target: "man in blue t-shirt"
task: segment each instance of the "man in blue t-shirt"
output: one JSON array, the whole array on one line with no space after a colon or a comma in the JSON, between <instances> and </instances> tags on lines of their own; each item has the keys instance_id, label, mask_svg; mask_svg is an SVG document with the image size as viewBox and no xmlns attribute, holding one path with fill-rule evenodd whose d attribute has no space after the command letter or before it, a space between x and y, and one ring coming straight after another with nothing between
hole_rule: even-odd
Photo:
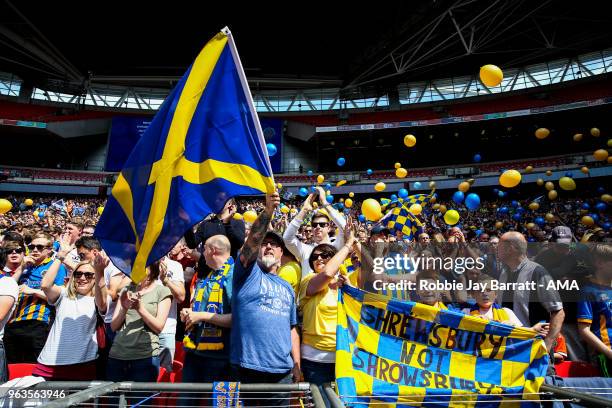
<instances>
[{"instance_id":1,"label":"man in blue t-shirt","mask_svg":"<svg viewBox=\"0 0 612 408\"><path fill-rule=\"evenodd\" d=\"M253 224L234 266L233 280L231 349L230 360L237 380L244 383L288 383L301 381L299 336L295 326L297 322L295 296L292 287L284 280L277 275L282 254L282 238L274 232L267 231L275 209L280 203L279 194L276 192L266 197L266 207ZM287 394L271 394L262 397L265 401L265 405L276 406L287 406L290 400Z\"/></svg>"}]
</instances>

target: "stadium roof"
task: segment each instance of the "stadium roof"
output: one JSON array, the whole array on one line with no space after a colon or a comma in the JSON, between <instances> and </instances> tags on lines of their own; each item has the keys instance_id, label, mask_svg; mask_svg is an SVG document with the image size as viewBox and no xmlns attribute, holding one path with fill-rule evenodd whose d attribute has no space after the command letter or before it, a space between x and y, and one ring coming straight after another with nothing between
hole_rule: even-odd
<instances>
[{"instance_id":1,"label":"stadium roof","mask_svg":"<svg viewBox=\"0 0 612 408\"><path fill-rule=\"evenodd\" d=\"M23 2L0 0L0 71L12 72L34 86L45 89L60 80L67 93L84 89L88 82L169 88L185 70L207 40L226 25L233 31L248 78L260 89L342 88L350 99L351 94L370 95L382 94L403 82L472 74L484 63L493 63L505 68L526 65L603 49L612 46L612 18L605 2L568 2L557 0L428 0L379 3L353 3L311 2L289 6L287 2L231 3L211 9L208 2L169 2L161 7L145 1L137 7L126 8L127 2L106 1L98 4L97 8L85 8L82 2Z\"/></svg>"}]
</instances>

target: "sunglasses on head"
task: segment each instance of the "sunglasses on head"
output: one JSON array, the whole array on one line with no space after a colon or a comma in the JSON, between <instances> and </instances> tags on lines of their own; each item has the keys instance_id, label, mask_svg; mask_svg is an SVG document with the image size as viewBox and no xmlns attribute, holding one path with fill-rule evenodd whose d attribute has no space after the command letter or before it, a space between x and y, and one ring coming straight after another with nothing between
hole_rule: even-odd
<instances>
[{"instance_id":1,"label":"sunglasses on head","mask_svg":"<svg viewBox=\"0 0 612 408\"><path fill-rule=\"evenodd\" d=\"M11 249L7 249L7 253L10 254L21 254L25 251L24 250L23 248L15 248Z\"/></svg>"},{"instance_id":2,"label":"sunglasses on head","mask_svg":"<svg viewBox=\"0 0 612 408\"><path fill-rule=\"evenodd\" d=\"M310 224L313 226L311 227L315 228L317 227L324 228L326 227L330 224L327 222L314 222Z\"/></svg>"},{"instance_id":3,"label":"sunglasses on head","mask_svg":"<svg viewBox=\"0 0 612 408\"><path fill-rule=\"evenodd\" d=\"M84 277L88 280L92 279L94 277L94 273L92 272L87 272L75 271L73 274L75 279L81 279L79 278Z\"/></svg>"},{"instance_id":4,"label":"sunglasses on head","mask_svg":"<svg viewBox=\"0 0 612 408\"><path fill-rule=\"evenodd\" d=\"M43 249L47 249L51 247L47 245L43 245L37 244L38 245L32 244L30 244L26 247L31 251L35 250L42 251Z\"/></svg>"},{"instance_id":5,"label":"sunglasses on head","mask_svg":"<svg viewBox=\"0 0 612 408\"><path fill-rule=\"evenodd\" d=\"M330 253L314 253L312 256L314 260L323 259L321 260L326 260L330 259L333 255Z\"/></svg>"}]
</instances>

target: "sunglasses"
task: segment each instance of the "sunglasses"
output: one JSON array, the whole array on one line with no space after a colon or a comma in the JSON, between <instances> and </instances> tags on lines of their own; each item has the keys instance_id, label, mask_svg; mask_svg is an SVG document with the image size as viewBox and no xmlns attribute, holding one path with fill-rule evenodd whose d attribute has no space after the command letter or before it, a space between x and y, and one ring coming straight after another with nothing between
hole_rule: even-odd
<instances>
[{"instance_id":1,"label":"sunglasses","mask_svg":"<svg viewBox=\"0 0 612 408\"><path fill-rule=\"evenodd\" d=\"M315 228L319 227L320 228L324 228L328 226L330 224L327 222L314 222L310 225L312 225L314 229Z\"/></svg>"},{"instance_id":2,"label":"sunglasses","mask_svg":"<svg viewBox=\"0 0 612 408\"><path fill-rule=\"evenodd\" d=\"M262 247L265 247L269 245L273 248L279 248L280 246L280 244L278 242L274 241L267 241L262 243Z\"/></svg>"},{"instance_id":3,"label":"sunglasses","mask_svg":"<svg viewBox=\"0 0 612 408\"><path fill-rule=\"evenodd\" d=\"M49 249L51 247L47 245L40 245L31 244L27 245L27 247L30 251L36 250L35 249L40 252L41 251L45 249Z\"/></svg>"},{"instance_id":4,"label":"sunglasses","mask_svg":"<svg viewBox=\"0 0 612 408\"><path fill-rule=\"evenodd\" d=\"M12 248L14 249L7 250L9 255L12 254L21 254L25 251L24 250L23 248Z\"/></svg>"},{"instance_id":5,"label":"sunglasses","mask_svg":"<svg viewBox=\"0 0 612 408\"><path fill-rule=\"evenodd\" d=\"M329 253L317 253L312 255L314 261L315 260L322 259L322 260L326 260L330 259L333 255Z\"/></svg>"},{"instance_id":6,"label":"sunglasses","mask_svg":"<svg viewBox=\"0 0 612 408\"><path fill-rule=\"evenodd\" d=\"M76 271L73 274L75 279L80 279L81 277L85 277L85 279L89 280L93 278L94 277L94 273L90 272L86 272Z\"/></svg>"}]
</instances>

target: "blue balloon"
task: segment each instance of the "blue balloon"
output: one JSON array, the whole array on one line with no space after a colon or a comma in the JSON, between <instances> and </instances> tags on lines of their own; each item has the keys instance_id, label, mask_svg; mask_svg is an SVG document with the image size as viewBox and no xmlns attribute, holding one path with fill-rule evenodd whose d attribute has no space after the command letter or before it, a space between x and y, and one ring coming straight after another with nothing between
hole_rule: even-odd
<instances>
[{"instance_id":1,"label":"blue balloon","mask_svg":"<svg viewBox=\"0 0 612 408\"><path fill-rule=\"evenodd\" d=\"M394 194L393 195L392 194L390 198L393 202L394 201L398 199L398 196Z\"/></svg>"},{"instance_id":2,"label":"blue balloon","mask_svg":"<svg viewBox=\"0 0 612 408\"><path fill-rule=\"evenodd\" d=\"M546 222L544 218L542 217L536 217L534 220L535 223L540 226L544 225Z\"/></svg>"},{"instance_id":3,"label":"blue balloon","mask_svg":"<svg viewBox=\"0 0 612 408\"><path fill-rule=\"evenodd\" d=\"M312 186L310 187L311 193L317 193L317 191L316 186Z\"/></svg>"},{"instance_id":4,"label":"blue balloon","mask_svg":"<svg viewBox=\"0 0 612 408\"><path fill-rule=\"evenodd\" d=\"M496 194L498 194L500 190L496 188L494 190L493 188L493 193Z\"/></svg>"},{"instance_id":5,"label":"blue balloon","mask_svg":"<svg viewBox=\"0 0 612 408\"><path fill-rule=\"evenodd\" d=\"M326 197L326 201L331 204L332 202L333 204L334 199L333 195L327 195Z\"/></svg>"},{"instance_id":6,"label":"blue balloon","mask_svg":"<svg viewBox=\"0 0 612 408\"><path fill-rule=\"evenodd\" d=\"M478 163L479 162L480 162L482 158L480 154L479 155L478 153L474 155L473 160L473 161Z\"/></svg>"},{"instance_id":7,"label":"blue balloon","mask_svg":"<svg viewBox=\"0 0 612 408\"><path fill-rule=\"evenodd\" d=\"M606 203L602 202L598 202L595 207L596 210L599 211L605 211L607 207Z\"/></svg>"},{"instance_id":8,"label":"blue balloon","mask_svg":"<svg viewBox=\"0 0 612 408\"><path fill-rule=\"evenodd\" d=\"M358 220L363 223L364 221L365 223L366 219L364 215L360 214L358 217Z\"/></svg>"},{"instance_id":9,"label":"blue balloon","mask_svg":"<svg viewBox=\"0 0 612 408\"><path fill-rule=\"evenodd\" d=\"M332 186L330 183L327 183L325 186L326 190L329 190L327 191L331 190Z\"/></svg>"},{"instance_id":10,"label":"blue balloon","mask_svg":"<svg viewBox=\"0 0 612 408\"><path fill-rule=\"evenodd\" d=\"M516 213L523 214L525 211L526 210L522 207L518 207L516 210Z\"/></svg>"},{"instance_id":11,"label":"blue balloon","mask_svg":"<svg viewBox=\"0 0 612 408\"><path fill-rule=\"evenodd\" d=\"M501 191L498 192L498 197L503 198L505 196L505 192Z\"/></svg>"},{"instance_id":12,"label":"blue balloon","mask_svg":"<svg viewBox=\"0 0 612 408\"><path fill-rule=\"evenodd\" d=\"M269 142L266 146L267 148L268 154L270 157L274 156L277 152L277 148L274 144L270 143Z\"/></svg>"},{"instance_id":13,"label":"blue balloon","mask_svg":"<svg viewBox=\"0 0 612 408\"><path fill-rule=\"evenodd\" d=\"M600 187L602 186L598 187L597 192L600 194L604 194L605 192L605 191L604 187Z\"/></svg>"},{"instance_id":14,"label":"blue balloon","mask_svg":"<svg viewBox=\"0 0 612 408\"><path fill-rule=\"evenodd\" d=\"M511 203L512 207L517 208L519 205L518 201L514 200Z\"/></svg>"},{"instance_id":15,"label":"blue balloon","mask_svg":"<svg viewBox=\"0 0 612 408\"><path fill-rule=\"evenodd\" d=\"M416 189L420 189L422 184L420 183L422 182L418 182L418 181L414 183L414 188Z\"/></svg>"},{"instance_id":16,"label":"blue balloon","mask_svg":"<svg viewBox=\"0 0 612 408\"><path fill-rule=\"evenodd\" d=\"M498 209L499 213L503 214L507 214L509 211L508 207L504 206Z\"/></svg>"},{"instance_id":17,"label":"blue balloon","mask_svg":"<svg viewBox=\"0 0 612 408\"><path fill-rule=\"evenodd\" d=\"M585 210L589 210L590 209L590 205L589 204L585 202L585 203L582 204L581 208Z\"/></svg>"},{"instance_id":18,"label":"blue balloon","mask_svg":"<svg viewBox=\"0 0 612 408\"><path fill-rule=\"evenodd\" d=\"M481 201L479 196L475 193L470 193L465 199L465 203L466 207L470 210L476 210L480 205Z\"/></svg>"},{"instance_id":19,"label":"blue balloon","mask_svg":"<svg viewBox=\"0 0 612 408\"><path fill-rule=\"evenodd\" d=\"M453 197L452 198L455 203L460 204L462 203L465 197L464 193L460 191L456 191L453 195Z\"/></svg>"},{"instance_id":20,"label":"blue balloon","mask_svg":"<svg viewBox=\"0 0 612 408\"><path fill-rule=\"evenodd\" d=\"M566 171L565 176L571 178L573 177L573 173L571 172L567 172Z\"/></svg>"},{"instance_id":21,"label":"blue balloon","mask_svg":"<svg viewBox=\"0 0 612 408\"><path fill-rule=\"evenodd\" d=\"M602 225L602 228L606 231L610 230L612 226L612 223L608 222L607 222Z\"/></svg>"},{"instance_id":22,"label":"blue balloon","mask_svg":"<svg viewBox=\"0 0 612 408\"><path fill-rule=\"evenodd\" d=\"M596 222L599 220L599 215L592 213L588 215Z\"/></svg>"},{"instance_id":23,"label":"blue balloon","mask_svg":"<svg viewBox=\"0 0 612 408\"><path fill-rule=\"evenodd\" d=\"M343 166L345 163L345 158L343 157L341 157L337 159L337 165L339 166Z\"/></svg>"},{"instance_id":24,"label":"blue balloon","mask_svg":"<svg viewBox=\"0 0 612 408\"><path fill-rule=\"evenodd\" d=\"M521 214L519 213L515 213L514 215L513 213L512 219L516 221L520 221L521 217Z\"/></svg>"},{"instance_id":25,"label":"blue balloon","mask_svg":"<svg viewBox=\"0 0 612 408\"><path fill-rule=\"evenodd\" d=\"M477 229L476 231L475 229L475 233L477 237L481 235L483 232L481 229Z\"/></svg>"},{"instance_id":26,"label":"blue balloon","mask_svg":"<svg viewBox=\"0 0 612 408\"><path fill-rule=\"evenodd\" d=\"M45 214L43 211L40 211L38 214L39 218L44 218Z\"/></svg>"},{"instance_id":27,"label":"blue balloon","mask_svg":"<svg viewBox=\"0 0 612 408\"><path fill-rule=\"evenodd\" d=\"M409 192L405 189L403 188L398 191L398 194L400 198L404 198L408 197Z\"/></svg>"},{"instance_id":28,"label":"blue balloon","mask_svg":"<svg viewBox=\"0 0 612 408\"><path fill-rule=\"evenodd\" d=\"M303 197L306 197L308 194L308 189L304 187L301 187L299 190L299 195Z\"/></svg>"},{"instance_id":29,"label":"blue balloon","mask_svg":"<svg viewBox=\"0 0 612 408\"><path fill-rule=\"evenodd\" d=\"M373 172L372 169L367 169L366 173L368 174L366 175L372 175Z\"/></svg>"},{"instance_id":30,"label":"blue balloon","mask_svg":"<svg viewBox=\"0 0 612 408\"><path fill-rule=\"evenodd\" d=\"M312 170L308 170L307 173L308 176L312 176L313 175L313 171Z\"/></svg>"}]
</instances>

